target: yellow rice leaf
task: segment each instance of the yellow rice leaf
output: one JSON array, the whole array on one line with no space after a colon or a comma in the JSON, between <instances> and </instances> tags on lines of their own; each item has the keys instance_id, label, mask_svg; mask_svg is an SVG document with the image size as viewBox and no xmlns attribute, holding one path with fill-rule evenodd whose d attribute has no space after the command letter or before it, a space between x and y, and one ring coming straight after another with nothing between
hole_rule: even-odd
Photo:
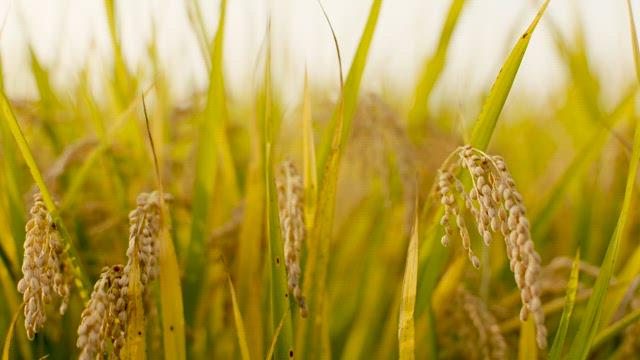
<instances>
[{"instance_id":1,"label":"yellow rice leaf","mask_svg":"<svg viewBox=\"0 0 640 360\"><path fill-rule=\"evenodd\" d=\"M414 226L408 248L405 270L402 288L402 301L400 306L398 331L399 349L399 358L403 360L415 359L415 337L414 314L417 285L418 259L418 240L419 236L418 223L418 216L416 212Z\"/></svg>"},{"instance_id":2,"label":"yellow rice leaf","mask_svg":"<svg viewBox=\"0 0 640 360\"><path fill-rule=\"evenodd\" d=\"M233 309L233 313L236 326L238 340L242 359L246 360L250 359L248 344L242 316L239 307L235 290L233 284L229 275L227 275L227 278L230 291Z\"/></svg>"},{"instance_id":3,"label":"yellow rice leaf","mask_svg":"<svg viewBox=\"0 0 640 360\"><path fill-rule=\"evenodd\" d=\"M140 281L140 268L139 264L138 251L133 251L133 257L129 277L128 294L129 300L127 312L128 321L127 326L125 347L123 349L123 358L135 360L142 359L146 359L146 321L142 296L142 285ZM142 226L139 226L136 236L136 242L135 246L139 247L138 238ZM142 222L146 221L143 218Z\"/></svg>"},{"instance_id":4,"label":"yellow rice leaf","mask_svg":"<svg viewBox=\"0 0 640 360\"><path fill-rule=\"evenodd\" d=\"M283 315L274 331L274 332L267 354L265 358L266 360L270 360L274 358L273 357L278 339L283 327L288 312L285 312Z\"/></svg>"},{"instance_id":5,"label":"yellow rice leaf","mask_svg":"<svg viewBox=\"0 0 640 360\"><path fill-rule=\"evenodd\" d=\"M167 359L186 360L185 327L184 312L179 265L170 231L171 227L171 218L166 204L160 166L146 109L146 105L143 98L143 106L146 124L146 128L151 150L159 196L160 208L160 218L159 251L158 260L160 271L160 291L164 354Z\"/></svg>"},{"instance_id":6,"label":"yellow rice leaf","mask_svg":"<svg viewBox=\"0 0 640 360\"><path fill-rule=\"evenodd\" d=\"M5 339L2 354L2 360L9 360L10 349L15 329L15 326L19 317L22 312L23 305L17 309L12 318L9 328L5 337Z\"/></svg>"},{"instance_id":7,"label":"yellow rice leaf","mask_svg":"<svg viewBox=\"0 0 640 360\"><path fill-rule=\"evenodd\" d=\"M529 316L527 320L521 324L520 336L519 341L518 360L535 360L539 357L537 356L538 350L536 342L536 336L535 325L534 321L533 316Z\"/></svg>"},{"instance_id":8,"label":"yellow rice leaf","mask_svg":"<svg viewBox=\"0 0 640 360\"><path fill-rule=\"evenodd\" d=\"M453 294L460 283L467 263L467 258L464 256L458 256L449 267L438 284L432 295L432 306L435 314L441 314Z\"/></svg>"},{"instance_id":9,"label":"yellow rice leaf","mask_svg":"<svg viewBox=\"0 0 640 360\"><path fill-rule=\"evenodd\" d=\"M302 115L303 135L303 151L305 202L305 222L309 230L313 227L313 223L317 198L318 185L317 180L317 169L314 137L312 121L311 102L308 84L308 75L305 70L303 98L303 111Z\"/></svg>"}]
</instances>

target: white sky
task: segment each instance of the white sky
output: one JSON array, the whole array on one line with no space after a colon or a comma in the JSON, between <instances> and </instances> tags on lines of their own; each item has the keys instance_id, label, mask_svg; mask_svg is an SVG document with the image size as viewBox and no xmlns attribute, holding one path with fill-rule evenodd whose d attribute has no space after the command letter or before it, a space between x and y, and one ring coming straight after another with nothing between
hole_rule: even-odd
<instances>
[{"instance_id":1,"label":"white sky","mask_svg":"<svg viewBox=\"0 0 640 360\"><path fill-rule=\"evenodd\" d=\"M268 8L272 9L274 70L284 94L296 96L300 91L305 64L313 83L333 86L337 81L337 69L331 35L315 0L229 0L228 5L228 23L225 41L225 69L231 93L237 96L250 87L258 53L264 37ZM102 0L0 0L0 19L7 17L0 41L6 83L9 93L16 97L32 96L35 88L29 72L27 45L31 40L43 62L55 68L54 84L61 89L73 84L78 67L89 60L98 75L110 60L110 43ZM545 17L551 17L567 35L579 15L587 29L587 42L593 67L605 82L608 95L614 97L622 90L621 86L634 79L625 0L551 0L548 10L532 40L518 76L514 90L517 95L543 103L554 87L563 84L565 71L554 50L551 37L545 26ZM452 96L455 101L480 94L491 84L506 53L534 16L537 7L532 0L468 0L452 42L446 70L435 93L436 97ZM365 88L401 96L410 93L419 65L435 46L448 6L449 0L384 0L364 80ZM207 77L197 43L188 23L186 8L188 0L117 0L120 31L129 68L138 68L146 56L146 46L154 22L157 29L159 50L179 96L206 87ZM368 13L371 0L322 0L338 35L347 71ZM217 22L219 1L202 0L201 4L211 35ZM635 0L636 13L640 13L640 1Z\"/></svg>"}]
</instances>

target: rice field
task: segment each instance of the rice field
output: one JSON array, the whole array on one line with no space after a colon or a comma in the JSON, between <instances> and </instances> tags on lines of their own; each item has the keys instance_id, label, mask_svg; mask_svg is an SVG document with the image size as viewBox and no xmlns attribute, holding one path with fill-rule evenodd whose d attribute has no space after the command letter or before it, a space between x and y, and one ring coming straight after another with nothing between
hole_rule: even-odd
<instances>
[{"instance_id":1,"label":"rice field","mask_svg":"<svg viewBox=\"0 0 640 360\"><path fill-rule=\"evenodd\" d=\"M52 81L53 72L29 45L30 72L36 85L37 97L24 99L7 95L0 66L0 325L2 360L15 359L446 359L631 359L640 357L640 214L638 207L640 132L637 102L640 74L640 56L631 0L625 2L634 71L617 99L606 99L602 87L608 80L594 72L584 39L585 23L569 38L544 16L550 0L538 2L509 46L500 70L481 98L467 100L481 104L474 118L461 121L456 104L431 97L447 66L451 40L468 0L451 0L443 19L437 45L423 63L410 99L397 99L362 87L370 48L375 41L383 0L372 0L352 61L344 62L340 40L334 33L330 14L317 2L317 16L325 20L327 37L333 40L339 82L324 90L314 86L317 80L304 73L298 104L285 102L273 74L272 60L276 56L269 25L254 69L255 87L244 99L229 97L224 49L231 36L226 30L226 0L216 1L220 16L209 38L198 1L184 2L209 75L206 92L194 91L187 101L178 101L153 39L148 43L146 71L131 71L124 59L116 0L103 0L113 57L98 95L88 69L83 68L73 89L57 89ZM511 104L516 111L502 113L527 51L540 26L547 26L569 81L563 86L546 89L555 100L542 113L524 103Z\"/></svg>"}]
</instances>

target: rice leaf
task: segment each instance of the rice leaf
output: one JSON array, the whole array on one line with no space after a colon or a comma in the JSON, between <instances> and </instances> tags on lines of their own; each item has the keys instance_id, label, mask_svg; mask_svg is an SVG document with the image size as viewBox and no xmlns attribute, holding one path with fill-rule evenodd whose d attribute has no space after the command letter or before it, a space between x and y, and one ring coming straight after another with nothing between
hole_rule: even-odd
<instances>
[{"instance_id":1,"label":"rice leaf","mask_svg":"<svg viewBox=\"0 0 640 360\"><path fill-rule=\"evenodd\" d=\"M376 26L382 0L374 0L372 4L367 22L347 78L346 83L342 83L342 66L340 52L336 36L326 12L324 13L332 32L338 58L340 73L341 96L329 125L329 131L322 146L318 166L324 172L321 180L315 217L308 241L312 246L309 251L305 273L304 292L308 297L309 318L300 328L297 338L297 344L305 356L311 358L329 356L328 341L317 341L327 337L328 327L327 323L328 319L324 318L325 308L325 293L328 261L333 222L337 181L340 160L345 141L348 137L351 121L355 113L359 88L373 34Z\"/></svg>"},{"instance_id":2,"label":"rice leaf","mask_svg":"<svg viewBox=\"0 0 640 360\"><path fill-rule=\"evenodd\" d=\"M315 214L315 209L317 201L317 192L318 188L317 173L316 154L312 120L310 93L308 83L308 75L305 69L303 97L302 130L303 146L304 187L305 203L305 221L308 229L313 228L313 222Z\"/></svg>"},{"instance_id":3,"label":"rice leaf","mask_svg":"<svg viewBox=\"0 0 640 360\"><path fill-rule=\"evenodd\" d=\"M441 315L449 301L462 280L467 263L468 260L463 255L455 258L454 262L449 267L438 283L433 293L431 302L435 314Z\"/></svg>"},{"instance_id":4,"label":"rice leaf","mask_svg":"<svg viewBox=\"0 0 640 360\"><path fill-rule=\"evenodd\" d=\"M285 315L290 314L293 300L288 288L284 254L284 245L281 232L278 208L278 201L275 182L273 154L273 144L275 135L272 111L271 50L271 30L270 25L267 31L267 45L264 72L264 101L263 124L264 147L263 158L264 168L265 202L266 236L268 251L268 257L266 263L269 275L270 293L270 310L271 328L274 333L278 326L277 319L283 319ZM283 327L275 345L274 358L279 359L293 358L298 351L294 351L292 321L285 321Z\"/></svg>"},{"instance_id":5,"label":"rice leaf","mask_svg":"<svg viewBox=\"0 0 640 360\"><path fill-rule=\"evenodd\" d=\"M572 267L567 287L564 306L559 325L551 348L549 354L549 360L557 360L561 358L561 356L574 307L576 300L576 295L578 287L580 258L580 251L579 248L572 264Z\"/></svg>"},{"instance_id":6,"label":"rice leaf","mask_svg":"<svg viewBox=\"0 0 640 360\"><path fill-rule=\"evenodd\" d=\"M161 170L150 125L144 98L142 100L148 137L154 165L155 174L160 200L160 241L158 260L160 271L160 291L164 353L166 358L180 360L186 359L185 328L184 311L180 275L180 270L172 238L170 233L171 225L171 218L165 202L164 189L161 176Z\"/></svg>"},{"instance_id":7,"label":"rice leaf","mask_svg":"<svg viewBox=\"0 0 640 360\"><path fill-rule=\"evenodd\" d=\"M261 358L264 354L263 322L265 317L262 312L262 295L265 288L262 280L263 268L262 264L263 252L262 248L265 223L265 192L263 154L264 149L262 132L260 132L262 119L261 115L255 115L249 126L250 150L250 158L246 173L244 215L239 234L236 273L240 308L243 312L249 344L250 355L254 358ZM264 105L261 103L256 105L256 109L264 109Z\"/></svg>"},{"instance_id":8,"label":"rice leaf","mask_svg":"<svg viewBox=\"0 0 640 360\"><path fill-rule=\"evenodd\" d=\"M616 124L626 116L631 111L635 97L638 89L634 87L623 97L605 121L606 125L598 130L577 153L576 155L560 176L558 180L552 187L541 206L534 213L532 217L532 233L543 242L547 239L544 235L569 187L574 180L580 178L583 173L587 170L591 160L602 150L610 133L608 129Z\"/></svg>"},{"instance_id":9,"label":"rice leaf","mask_svg":"<svg viewBox=\"0 0 640 360\"><path fill-rule=\"evenodd\" d=\"M529 316L527 320L521 324L518 352L518 360L536 360L538 357L538 350L536 342L536 337L535 324L533 318L533 316Z\"/></svg>"},{"instance_id":10,"label":"rice leaf","mask_svg":"<svg viewBox=\"0 0 640 360\"><path fill-rule=\"evenodd\" d=\"M605 257L601 265L600 273L593 288L593 294L590 299L580 324L578 332L572 344L568 354L569 358L574 359L585 359L588 355L592 345L596 333L600 326L601 317L604 310L605 299L618 256L620 242L626 231L632 212L632 202L634 195L635 185L635 181L638 170L638 164L640 160L640 127L637 123L634 138L633 150L630 161L623 203L621 211L612 237L609 243ZM637 48L637 39L635 35L635 28L632 21L631 26L634 42L634 58L636 58ZM640 82L640 73L638 76Z\"/></svg>"},{"instance_id":11,"label":"rice leaf","mask_svg":"<svg viewBox=\"0 0 640 360\"><path fill-rule=\"evenodd\" d=\"M266 209L267 229L268 258L270 271L271 316L273 329L277 327L276 319L279 319L292 310L290 304L292 300L288 290L287 278L284 261L284 247L281 234L277 203L277 197L275 185L275 178L272 171L273 165L271 158L271 144L267 140L265 152L265 172L266 194L267 205ZM292 358L294 353L291 322L285 322L282 331L278 339L274 355L276 359L281 359Z\"/></svg>"},{"instance_id":12,"label":"rice leaf","mask_svg":"<svg viewBox=\"0 0 640 360\"><path fill-rule=\"evenodd\" d=\"M88 151L88 154L77 172L71 179L70 184L65 193L61 205L61 211L68 209L74 205L78 198L85 182L88 178L91 171L100 157L106 154L114 141L116 132L124 126L127 122L131 120L134 112L140 104L141 99L149 94L153 86L149 86L142 94L142 97L135 97L123 112L120 113L117 118L113 121L113 125L102 134L98 125L96 130L99 136L100 143L92 149Z\"/></svg>"},{"instance_id":13,"label":"rice leaf","mask_svg":"<svg viewBox=\"0 0 640 360\"><path fill-rule=\"evenodd\" d=\"M2 360L9 360L11 344L14 336L15 328L18 319L21 313L24 306L24 302L16 311L13 316L6 334L2 354Z\"/></svg>"},{"instance_id":14,"label":"rice leaf","mask_svg":"<svg viewBox=\"0 0 640 360\"><path fill-rule=\"evenodd\" d=\"M217 179L217 169L222 166L217 160L224 158L227 154L220 154L221 144L218 143L223 133L222 125L224 122L226 101L222 68L224 32L226 11L226 1L224 0L219 4L221 13L211 55L212 68L210 72L208 96L203 116L200 120L197 143L195 177L193 193L191 235L187 255L185 283L186 304L185 311L187 323L193 323L195 314L196 303L199 299L202 286L203 273L201 269L205 268L206 261L204 244L211 227L211 214L213 194ZM224 176L235 176L228 174ZM230 187L229 191L234 191Z\"/></svg>"},{"instance_id":15,"label":"rice leaf","mask_svg":"<svg viewBox=\"0 0 640 360\"><path fill-rule=\"evenodd\" d=\"M452 0L445 20L443 24L439 40L435 51L424 63L413 96L413 104L408 115L408 126L410 135L417 139L423 134L428 115L428 104L431 93L445 67L447 54L453 33L457 25L460 14L466 3L466 0Z\"/></svg>"},{"instance_id":16,"label":"rice leaf","mask_svg":"<svg viewBox=\"0 0 640 360\"><path fill-rule=\"evenodd\" d=\"M480 114L474 126L471 134L470 143L474 148L485 149L488 145L496 125L499 116L502 110L510 91L532 35L540 19L546 10L549 0L545 0L530 25L517 42L504 63L491 89Z\"/></svg>"},{"instance_id":17,"label":"rice leaf","mask_svg":"<svg viewBox=\"0 0 640 360\"><path fill-rule=\"evenodd\" d=\"M625 316L621 319L607 327L603 330L597 334L593 342L593 347L594 349L601 345L610 339L618 334L626 328L634 323L640 319L640 308L636 309Z\"/></svg>"},{"instance_id":18,"label":"rice leaf","mask_svg":"<svg viewBox=\"0 0 640 360\"><path fill-rule=\"evenodd\" d=\"M235 290L233 284L229 275L227 277L232 303L234 319L236 326L236 328L241 357L244 360L249 360L250 358L247 338L245 332L243 319L239 307Z\"/></svg>"},{"instance_id":19,"label":"rice leaf","mask_svg":"<svg viewBox=\"0 0 640 360\"><path fill-rule=\"evenodd\" d=\"M334 111L321 145L318 164L318 169L325 169L332 152L332 142L339 126L343 138L348 140L352 121L355 115L361 82L367 60L368 53L371 45L382 3L382 0L373 0L365 27L362 34L342 92L341 105L337 106ZM339 146L341 150L346 145L342 141ZM324 181L321 177L321 183Z\"/></svg>"},{"instance_id":20,"label":"rice leaf","mask_svg":"<svg viewBox=\"0 0 640 360\"><path fill-rule=\"evenodd\" d=\"M141 275L138 255L140 250L135 250L132 254L133 258L129 275L128 295L129 301L127 311L127 326L125 347L123 349L123 358L133 360L142 359L146 359L146 319L144 311L142 288L142 284L140 278ZM140 246L138 241L141 230L146 219L143 217L136 232L135 245L136 248Z\"/></svg>"},{"instance_id":21,"label":"rice leaf","mask_svg":"<svg viewBox=\"0 0 640 360\"><path fill-rule=\"evenodd\" d=\"M618 308L626 292L626 289L621 288L607 292L602 314L602 320L599 329L602 330L608 325ZM637 32L634 21L633 8L629 0L627 2L627 7L629 19L629 24L632 43L634 66L638 83L640 83L640 52L638 44ZM631 255L617 278L619 281L623 281L631 282L640 272L640 247L637 247ZM632 168L630 167L629 178L637 172L631 172ZM624 230L621 231L624 235ZM626 193L625 200L626 202Z\"/></svg>"},{"instance_id":22,"label":"rice leaf","mask_svg":"<svg viewBox=\"0 0 640 360\"><path fill-rule=\"evenodd\" d=\"M15 116L10 103L4 91L0 91L0 109L2 116L6 122L30 171L33 178L41 193L46 206L52 217L53 222L56 224L63 239L68 248L70 260L72 264L72 271L75 277L75 285L82 300L86 301L88 297L87 289L90 289L90 284L81 267L75 247L61 219L56 205L51 194L48 189L25 137Z\"/></svg>"},{"instance_id":23,"label":"rice leaf","mask_svg":"<svg viewBox=\"0 0 640 360\"><path fill-rule=\"evenodd\" d=\"M12 319L4 339L4 345L2 348L2 360L9 360L9 352L11 349L11 344L13 341L13 333L15 332L16 324L24 306L23 303L16 311L13 315Z\"/></svg>"},{"instance_id":24,"label":"rice leaf","mask_svg":"<svg viewBox=\"0 0 640 360\"><path fill-rule=\"evenodd\" d=\"M275 350L276 345L284 324L286 317L287 313L285 313L280 320L275 330L271 340L269 348L267 354L265 358L267 360L271 360L273 357Z\"/></svg>"},{"instance_id":25,"label":"rice leaf","mask_svg":"<svg viewBox=\"0 0 640 360\"><path fill-rule=\"evenodd\" d=\"M400 306L399 317L398 337L399 345L399 359L415 359L415 338L414 315L417 285L418 245L419 232L418 227L418 217L416 211L413 229L408 248L405 270L402 288L402 301Z\"/></svg>"}]
</instances>

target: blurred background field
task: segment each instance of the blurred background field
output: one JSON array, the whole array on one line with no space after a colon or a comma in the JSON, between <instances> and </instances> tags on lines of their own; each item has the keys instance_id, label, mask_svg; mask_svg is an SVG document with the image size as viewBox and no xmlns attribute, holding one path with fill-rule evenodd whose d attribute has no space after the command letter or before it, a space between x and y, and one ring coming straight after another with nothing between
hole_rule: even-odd
<instances>
[{"instance_id":1,"label":"blurred background field","mask_svg":"<svg viewBox=\"0 0 640 360\"><path fill-rule=\"evenodd\" d=\"M417 358L547 358L549 349L537 351L529 323L519 322L520 300L500 239L487 249L476 234L471 244L483 263L478 271L468 264L457 240L448 248L440 247L437 220L432 215L439 201L430 193L442 161L459 146L472 142L481 109L496 100L489 93L500 69L543 2L488 0L323 2L340 46L346 83L342 103L338 62L330 29L316 1L115 1L28 1L0 1L0 83L69 231L85 275L93 284L104 265L124 263L128 242L128 216L138 194L157 187L142 103L144 95L165 191L173 195L170 213L183 299L187 359L265 358L274 340L275 357L324 358L362 359L398 357L398 313L404 308L403 281L415 211L420 214L415 316L415 353ZM628 171L638 150L633 135L638 122L637 89L626 2L552 0L534 31L503 110L499 108L486 153L503 155L527 207L532 236L543 265L540 281L550 347L560 327L572 260L580 248L580 276L564 348L571 354L583 339L579 327L594 327L586 352L594 359L625 358L639 354L640 223L633 174ZM0 322L1 342L12 345L9 358L71 358L77 356L76 333L84 303L73 295L69 312L61 317L52 308L45 329L32 341L27 340L19 317L14 333L8 330L22 300L15 287L21 276L24 230L35 185L5 119L0 124ZM301 318L294 301L278 299L284 269L270 261L281 236L274 229L274 172L284 159L291 159L305 179L306 240L303 251L303 290L308 291L310 318ZM162 333L162 314L148 312L146 342L148 358L168 357ZM505 345L503 353L489 349L494 345L473 320L473 310L492 314ZM342 153L334 170L329 149L338 119L346 122ZM605 289L600 318L584 326L592 311L587 305L595 290ZM595 282L608 260L613 260L612 278L600 276L609 288ZM167 299L155 285L152 298L158 307ZM327 274L307 273L310 258ZM604 258L611 243L619 244L618 253ZM372 24L370 48L362 34ZM228 279L238 295L235 304Z\"/></svg>"}]
</instances>

